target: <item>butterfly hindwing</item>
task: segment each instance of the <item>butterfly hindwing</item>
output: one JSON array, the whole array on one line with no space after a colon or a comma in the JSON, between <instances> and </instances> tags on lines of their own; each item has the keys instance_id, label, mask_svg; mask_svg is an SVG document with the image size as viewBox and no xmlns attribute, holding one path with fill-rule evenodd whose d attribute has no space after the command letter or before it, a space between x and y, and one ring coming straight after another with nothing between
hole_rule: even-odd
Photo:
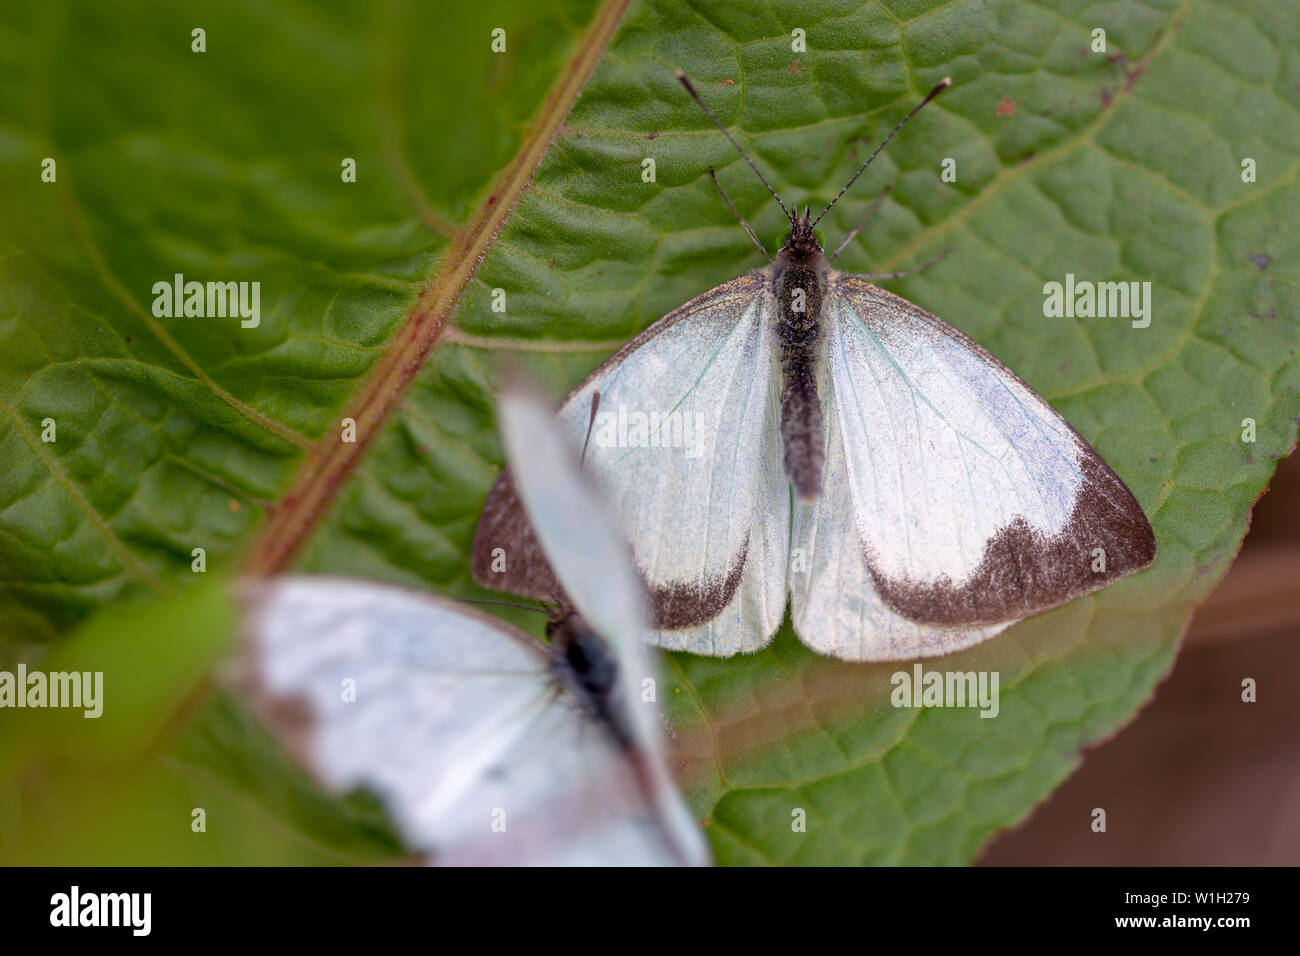
<instances>
[{"instance_id":1,"label":"butterfly hindwing","mask_svg":"<svg viewBox=\"0 0 1300 956\"><path fill-rule=\"evenodd\" d=\"M906 619L882 602L869 573L856 523L835 377L829 374L822 393L826 440L822 495L810 501L795 499L789 579L792 624L801 641L818 652L849 661L908 659L945 653L980 642L1006 627L982 628L935 627Z\"/></svg>"}]
</instances>

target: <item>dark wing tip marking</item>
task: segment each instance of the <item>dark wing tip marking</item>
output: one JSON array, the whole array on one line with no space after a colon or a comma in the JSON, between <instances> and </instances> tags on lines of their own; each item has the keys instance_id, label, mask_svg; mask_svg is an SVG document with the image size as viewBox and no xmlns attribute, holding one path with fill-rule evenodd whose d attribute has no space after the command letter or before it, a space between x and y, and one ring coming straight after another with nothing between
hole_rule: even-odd
<instances>
[{"instance_id":1,"label":"dark wing tip marking","mask_svg":"<svg viewBox=\"0 0 1300 956\"><path fill-rule=\"evenodd\" d=\"M508 468L500 476L487 497L477 527L471 554L471 570L474 581L486 588L509 592L546 601L555 599L561 592L558 581L536 538L513 483L511 474ZM504 570L495 569L499 558L504 561Z\"/></svg>"},{"instance_id":2,"label":"dark wing tip marking","mask_svg":"<svg viewBox=\"0 0 1300 956\"><path fill-rule=\"evenodd\" d=\"M1050 538L1034 531L1023 518L1018 518L987 542L982 560L968 582L959 587L946 577L930 583L888 578L875 567L871 553L865 553L867 567L882 601L898 614L917 623L953 626L976 626L1015 621L1053 608L1152 565L1157 553L1154 532L1134 495L1090 447L1082 462L1083 481L1069 520L1060 534ZM1104 550L1105 570L1094 572L1094 549Z\"/></svg>"},{"instance_id":3,"label":"dark wing tip marking","mask_svg":"<svg viewBox=\"0 0 1300 956\"><path fill-rule=\"evenodd\" d=\"M739 551L732 561L726 574L710 579L650 586L650 592L656 627L667 629L683 629L701 625L718 616L732 601L742 578L747 559L749 536L748 532Z\"/></svg>"}]
</instances>

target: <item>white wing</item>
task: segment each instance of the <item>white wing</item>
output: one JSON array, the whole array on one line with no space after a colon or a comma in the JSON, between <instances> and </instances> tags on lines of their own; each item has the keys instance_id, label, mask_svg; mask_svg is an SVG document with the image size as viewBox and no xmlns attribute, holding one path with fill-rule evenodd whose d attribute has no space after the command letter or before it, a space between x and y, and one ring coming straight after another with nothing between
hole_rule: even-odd
<instances>
[{"instance_id":1,"label":"white wing","mask_svg":"<svg viewBox=\"0 0 1300 956\"><path fill-rule=\"evenodd\" d=\"M629 343L568 397L558 416L568 431L580 439L587 431L594 391L600 391L599 413L587 453L586 470L597 478L612 503L615 523L631 545L638 569L648 584L660 629L650 639L659 646L718 656L757 650L768 643L783 618L790 503L776 428L779 396L772 319L775 301L761 276L747 275L720 286L671 313Z\"/></svg>"},{"instance_id":2,"label":"white wing","mask_svg":"<svg viewBox=\"0 0 1300 956\"><path fill-rule=\"evenodd\" d=\"M790 580L795 628L802 640L819 651L850 660L897 659L945 653L974 644L1021 619L1091 591L1151 563L1155 552L1151 528L1130 492L1096 454L1050 406L982 348L925 311L856 277L833 274L827 299L825 408L828 462L820 501L796 504L795 539L808 572L799 572L800 553L793 552ZM1100 571L1096 549L1105 551Z\"/></svg>"},{"instance_id":3,"label":"white wing","mask_svg":"<svg viewBox=\"0 0 1300 956\"><path fill-rule=\"evenodd\" d=\"M251 587L246 644L225 677L245 694L265 723L324 785L340 792L364 787L380 796L406 842L440 864L670 864L678 861L654 807L647 806L633 763L554 680L543 646L496 620L452 603L390 587L329 578L289 578Z\"/></svg>"}]
</instances>

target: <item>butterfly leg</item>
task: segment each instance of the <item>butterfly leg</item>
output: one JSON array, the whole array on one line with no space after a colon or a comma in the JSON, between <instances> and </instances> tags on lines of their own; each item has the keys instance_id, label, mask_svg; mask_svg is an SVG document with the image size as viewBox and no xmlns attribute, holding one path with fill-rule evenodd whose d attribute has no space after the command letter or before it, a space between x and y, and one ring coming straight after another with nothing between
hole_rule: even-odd
<instances>
[{"instance_id":1,"label":"butterfly leg","mask_svg":"<svg viewBox=\"0 0 1300 956\"><path fill-rule=\"evenodd\" d=\"M865 215L829 256L827 256L828 261L833 259L855 238L870 219L874 217L881 204L891 191L894 184L890 183L872 202Z\"/></svg>"},{"instance_id":2,"label":"butterfly leg","mask_svg":"<svg viewBox=\"0 0 1300 956\"><path fill-rule=\"evenodd\" d=\"M860 278L873 279L890 279L903 277L920 272L936 264L943 259L952 251L952 247L948 247L944 251L920 264L908 269L890 273L876 274L860 274Z\"/></svg>"},{"instance_id":3,"label":"butterfly leg","mask_svg":"<svg viewBox=\"0 0 1300 956\"><path fill-rule=\"evenodd\" d=\"M750 226L738 212L721 186L714 169L711 167L709 171L714 184L727 206L768 262L773 260Z\"/></svg>"},{"instance_id":4,"label":"butterfly leg","mask_svg":"<svg viewBox=\"0 0 1300 956\"><path fill-rule=\"evenodd\" d=\"M680 745L680 740L664 712L661 709L660 714L661 720L669 735L675 745Z\"/></svg>"}]
</instances>

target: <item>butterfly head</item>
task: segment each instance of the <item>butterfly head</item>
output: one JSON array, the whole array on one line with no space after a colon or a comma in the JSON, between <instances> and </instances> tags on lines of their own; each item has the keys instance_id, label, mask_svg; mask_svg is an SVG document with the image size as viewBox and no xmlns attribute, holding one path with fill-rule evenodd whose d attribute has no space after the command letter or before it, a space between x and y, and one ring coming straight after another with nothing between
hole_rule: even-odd
<instances>
[{"instance_id":1,"label":"butterfly head","mask_svg":"<svg viewBox=\"0 0 1300 956\"><path fill-rule=\"evenodd\" d=\"M820 258L823 253L825 240L821 231L813 227L808 209L806 206L803 211L791 218L791 229L784 234L781 243L781 255L783 259L798 262L808 262Z\"/></svg>"}]
</instances>

